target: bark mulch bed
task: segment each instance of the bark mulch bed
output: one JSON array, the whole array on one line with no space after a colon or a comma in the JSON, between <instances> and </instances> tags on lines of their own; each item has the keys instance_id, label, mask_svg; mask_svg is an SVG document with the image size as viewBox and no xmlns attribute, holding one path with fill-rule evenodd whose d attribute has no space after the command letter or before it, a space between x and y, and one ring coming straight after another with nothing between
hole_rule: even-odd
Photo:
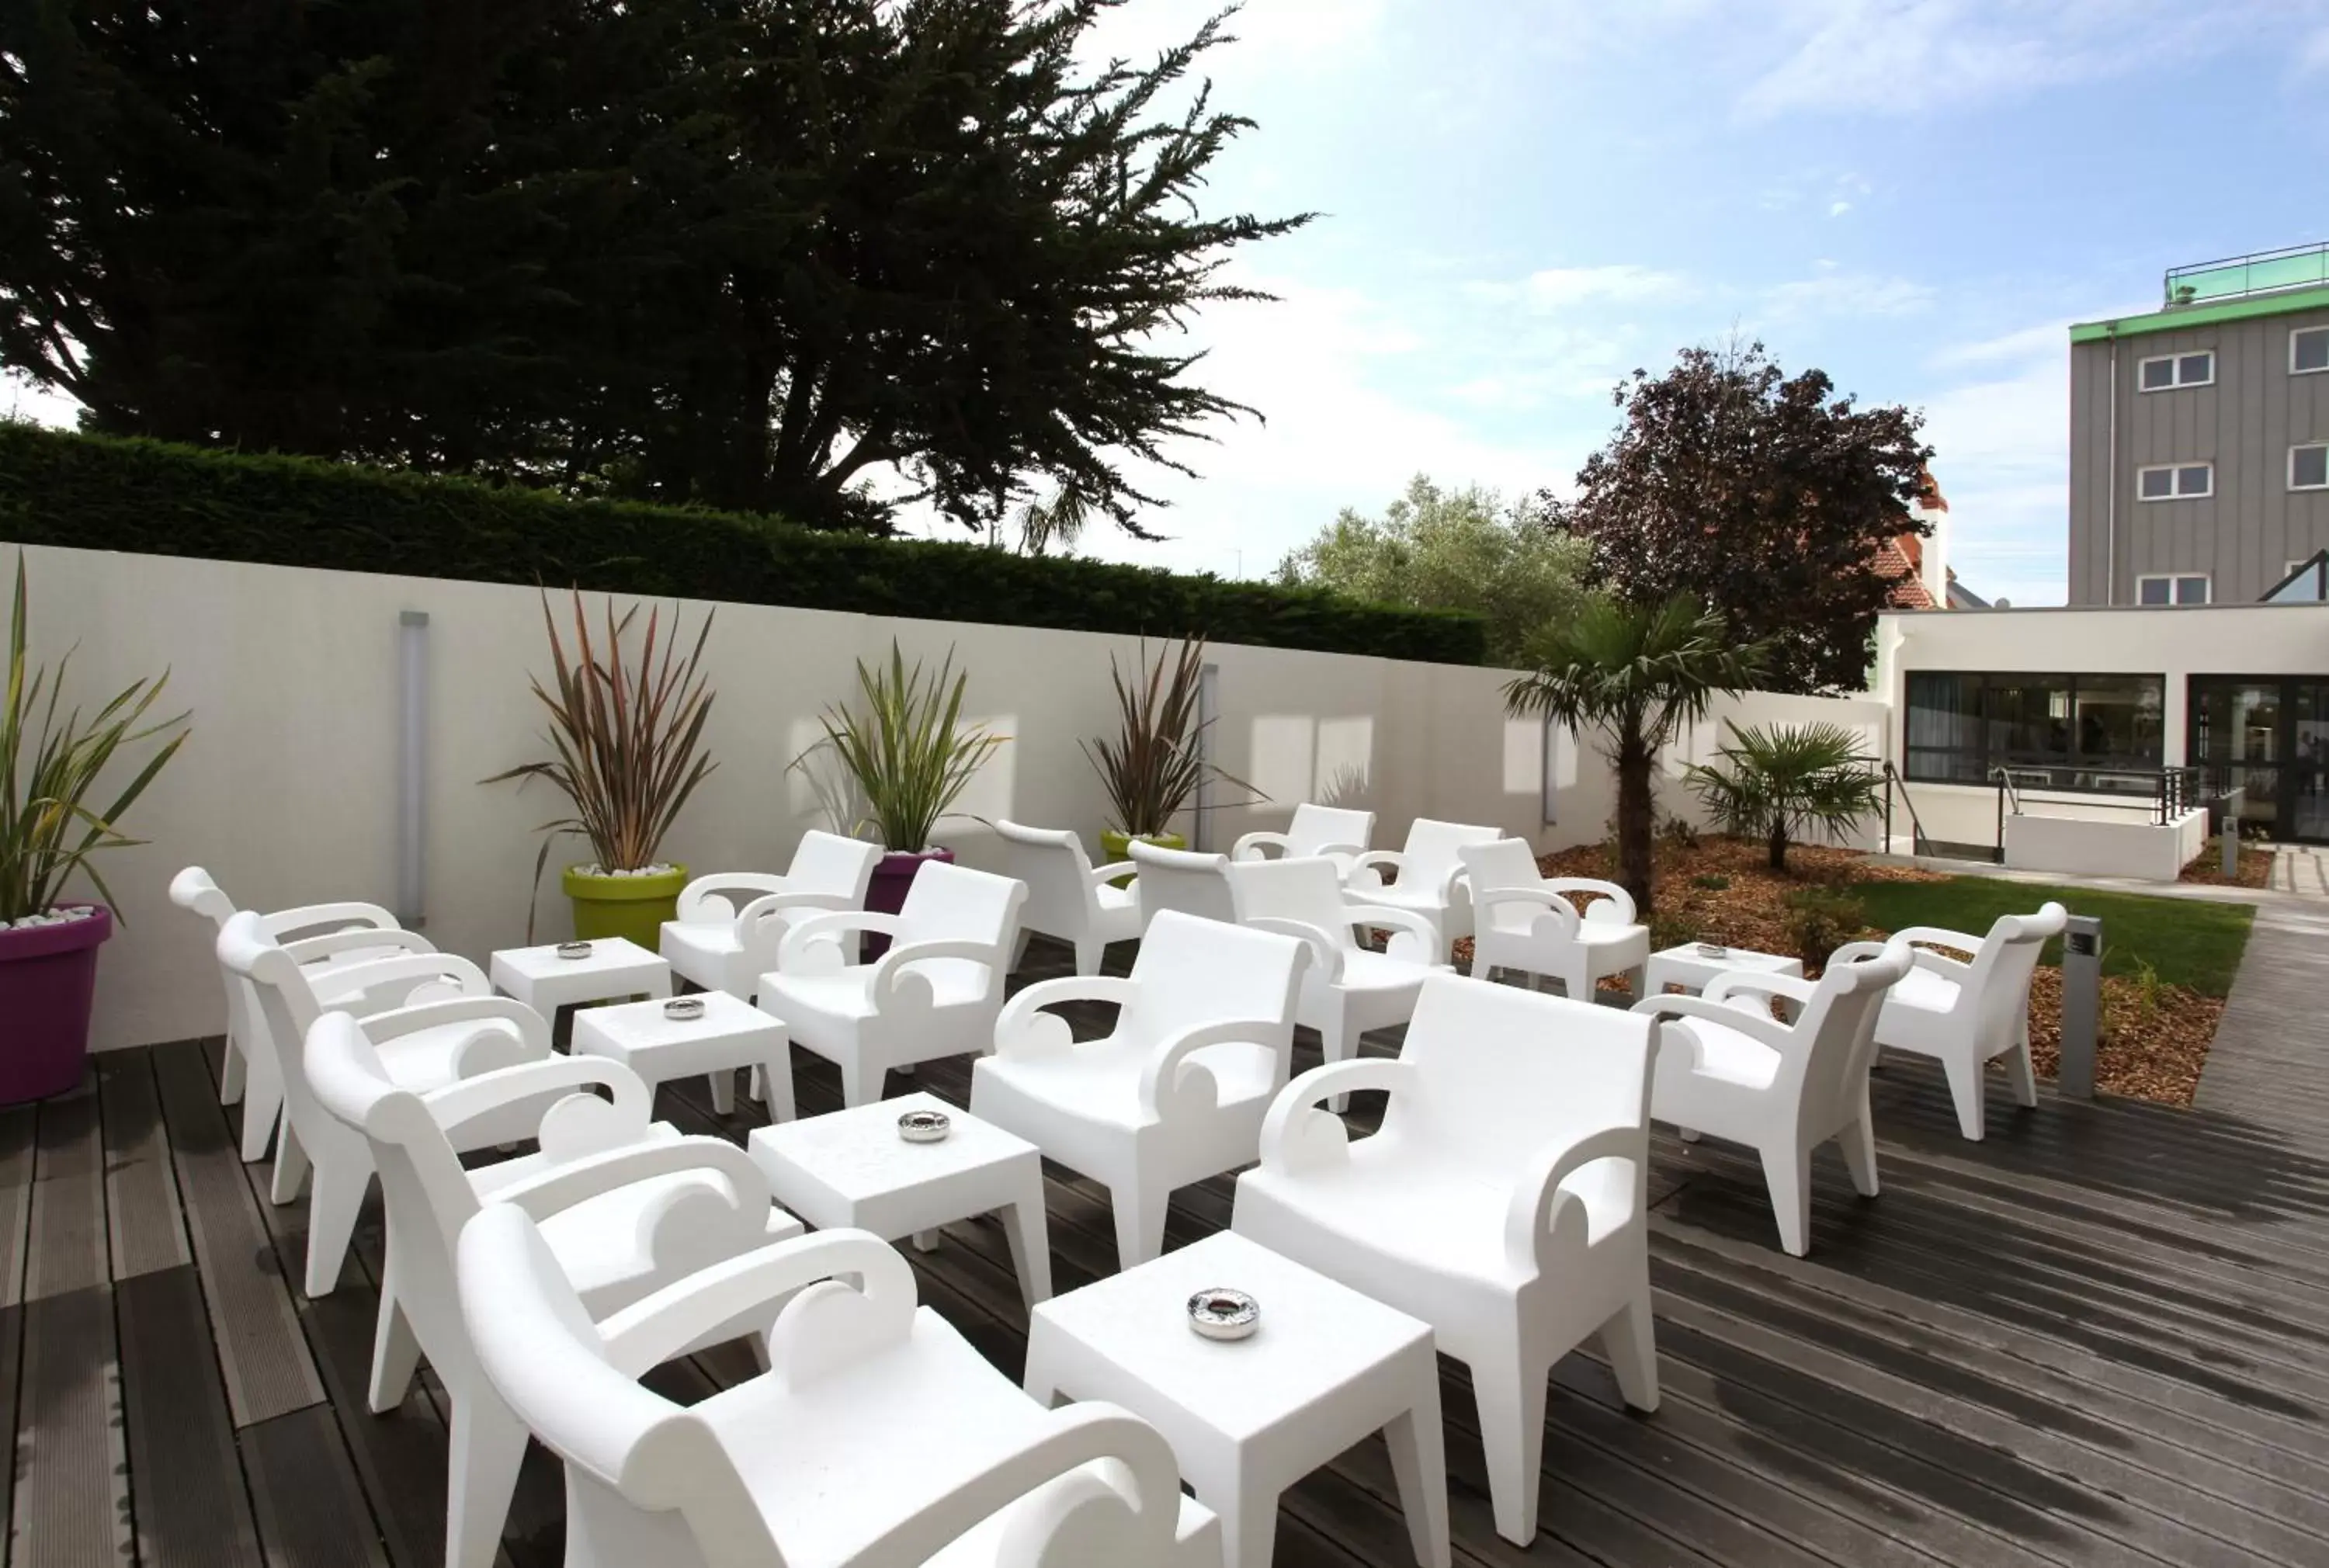
<instances>
[{"instance_id":1,"label":"bark mulch bed","mask_svg":"<svg viewBox=\"0 0 2329 1568\"><path fill-rule=\"evenodd\" d=\"M1657 849L1659 908L1651 920L1654 949L1700 939L1760 952L1802 953L1787 895L1806 887L1829 887L1847 896L1853 885L1878 882L1947 882L1951 877L1911 866L1872 863L1859 852L1810 846L1791 847L1787 875L1771 872L1763 845L1703 834L1694 842L1662 836ZM2188 989L2113 975L2102 980L2102 1025L2097 1068L2098 1088L2105 1092L2178 1106L2190 1104L2224 1003ZM2033 1063L2040 1076L2053 1077L2060 1059L2060 971L2043 964L2033 981L2031 1011ZM1608 845L1586 845L1542 857L1539 864L1546 875L1614 879L1614 858ZM1468 967L1470 943L1457 943L1458 963ZM1890 934L1870 925L1855 935L1876 939Z\"/></svg>"},{"instance_id":2,"label":"bark mulch bed","mask_svg":"<svg viewBox=\"0 0 2329 1568\"><path fill-rule=\"evenodd\" d=\"M2272 850L2244 844L2240 850L2237 877L2226 878L2222 873L2221 840L2211 839L2205 852L2182 871L2178 880L2187 883L2261 889L2268 887L2274 859Z\"/></svg>"}]
</instances>

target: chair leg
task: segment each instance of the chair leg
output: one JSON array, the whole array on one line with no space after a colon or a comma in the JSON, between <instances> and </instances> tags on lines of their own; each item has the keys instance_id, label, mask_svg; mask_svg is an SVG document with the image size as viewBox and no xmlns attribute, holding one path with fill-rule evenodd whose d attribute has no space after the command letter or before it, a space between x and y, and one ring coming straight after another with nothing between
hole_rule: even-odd
<instances>
[{"instance_id":1,"label":"chair leg","mask_svg":"<svg viewBox=\"0 0 2329 1568\"><path fill-rule=\"evenodd\" d=\"M754 1069L752 1093L762 1104L771 1122L791 1122L797 1115L788 1046L779 1046L766 1063Z\"/></svg>"},{"instance_id":2,"label":"chair leg","mask_svg":"<svg viewBox=\"0 0 2329 1568\"><path fill-rule=\"evenodd\" d=\"M1945 1059L1944 1066L1963 1138L1978 1142L1985 1138L1985 1063L1958 1056Z\"/></svg>"},{"instance_id":3,"label":"chair leg","mask_svg":"<svg viewBox=\"0 0 2329 1568\"><path fill-rule=\"evenodd\" d=\"M273 1067L259 1066L255 1062L244 1068L239 1094L243 1107L240 1131L240 1152L243 1163L256 1163L264 1158L281 1119L283 1095L281 1084Z\"/></svg>"},{"instance_id":4,"label":"chair leg","mask_svg":"<svg viewBox=\"0 0 2329 1568\"><path fill-rule=\"evenodd\" d=\"M1323 1062L1329 1064L1348 1060L1354 1053L1355 1042L1349 1030L1345 1015L1338 1011L1320 1027ZM1332 1096L1328 1108L1338 1115L1348 1110L1349 1095L1344 1094Z\"/></svg>"},{"instance_id":5,"label":"chair leg","mask_svg":"<svg viewBox=\"0 0 2329 1568\"><path fill-rule=\"evenodd\" d=\"M1023 966L1032 934L1031 931L1023 926L1017 933L1007 971L1015 972Z\"/></svg>"},{"instance_id":6,"label":"chair leg","mask_svg":"<svg viewBox=\"0 0 2329 1568\"><path fill-rule=\"evenodd\" d=\"M309 1198L307 1253L304 1289L310 1299L324 1297L337 1286L370 1180L370 1171L361 1165L350 1166L336 1160L316 1169Z\"/></svg>"},{"instance_id":7,"label":"chair leg","mask_svg":"<svg viewBox=\"0 0 2329 1568\"><path fill-rule=\"evenodd\" d=\"M1843 1129L1836 1138L1855 1191L1863 1197L1875 1198L1880 1193L1876 1150L1872 1117L1864 1104L1858 1118Z\"/></svg>"},{"instance_id":8,"label":"chair leg","mask_svg":"<svg viewBox=\"0 0 2329 1568\"><path fill-rule=\"evenodd\" d=\"M385 1414L402 1404L417 1371L421 1351L416 1335L398 1296L394 1255L392 1252L382 1281L368 1394L368 1405L373 1414Z\"/></svg>"},{"instance_id":9,"label":"chair leg","mask_svg":"<svg viewBox=\"0 0 2329 1568\"><path fill-rule=\"evenodd\" d=\"M222 1105L231 1105L239 1102L244 1093L245 1076L245 1054L237 1039L231 1034L226 1039L221 1075L220 1101Z\"/></svg>"},{"instance_id":10,"label":"chair leg","mask_svg":"<svg viewBox=\"0 0 2329 1568\"><path fill-rule=\"evenodd\" d=\"M1784 1251L1798 1258L1807 1253L1810 1211L1809 1159L1806 1152L1789 1145L1766 1146L1761 1151L1761 1161Z\"/></svg>"},{"instance_id":11,"label":"chair leg","mask_svg":"<svg viewBox=\"0 0 2329 1568\"><path fill-rule=\"evenodd\" d=\"M881 1064L858 1056L840 1065L845 1107L853 1109L876 1103L882 1098L886 1085L886 1070Z\"/></svg>"},{"instance_id":12,"label":"chair leg","mask_svg":"<svg viewBox=\"0 0 2329 1568\"><path fill-rule=\"evenodd\" d=\"M1655 1411L1660 1400L1655 1341L1654 1317L1646 1280L1639 1294L1606 1322L1598 1332L1627 1406L1645 1412Z\"/></svg>"},{"instance_id":13,"label":"chair leg","mask_svg":"<svg viewBox=\"0 0 2329 1568\"><path fill-rule=\"evenodd\" d=\"M2038 1102L2028 1029L2026 1020L2021 1026L2015 1046L2002 1057L2016 1103L2023 1107L2034 1107Z\"/></svg>"},{"instance_id":14,"label":"chair leg","mask_svg":"<svg viewBox=\"0 0 2329 1568\"><path fill-rule=\"evenodd\" d=\"M524 1456L528 1433L496 1395L486 1389L453 1394L448 1481L446 1562L448 1568L492 1568Z\"/></svg>"},{"instance_id":15,"label":"chair leg","mask_svg":"<svg viewBox=\"0 0 2329 1568\"><path fill-rule=\"evenodd\" d=\"M1051 1298L1052 1288L1046 1212L1040 1191L1031 1200L1006 1206L996 1214L1005 1234L1015 1278L1019 1281L1024 1302L1030 1310Z\"/></svg>"},{"instance_id":16,"label":"chair leg","mask_svg":"<svg viewBox=\"0 0 2329 1568\"><path fill-rule=\"evenodd\" d=\"M287 1205L297 1197L309 1174L311 1163L302 1142L287 1115L279 1118L281 1123L269 1188L269 1200L278 1207Z\"/></svg>"},{"instance_id":17,"label":"chair leg","mask_svg":"<svg viewBox=\"0 0 2329 1568\"><path fill-rule=\"evenodd\" d=\"M1075 959L1076 973L1080 977L1092 977L1100 973L1104 959L1106 944L1094 937L1084 937L1075 943Z\"/></svg>"},{"instance_id":18,"label":"chair leg","mask_svg":"<svg viewBox=\"0 0 2329 1568\"><path fill-rule=\"evenodd\" d=\"M1116 1186L1111 1194L1120 1272L1155 1259L1163 1251L1170 1191L1160 1184L1153 1187L1144 1181Z\"/></svg>"},{"instance_id":19,"label":"chair leg","mask_svg":"<svg viewBox=\"0 0 2329 1568\"><path fill-rule=\"evenodd\" d=\"M1515 1346L1513 1357L1493 1364L1476 1364L1471 1367L1496 1530L1506 1540L1523 1548L1531 1545L1537 1535L1539 1490L1546 1409L1548 1366L1523 1364Z\"/></svg>"}]
</instances>

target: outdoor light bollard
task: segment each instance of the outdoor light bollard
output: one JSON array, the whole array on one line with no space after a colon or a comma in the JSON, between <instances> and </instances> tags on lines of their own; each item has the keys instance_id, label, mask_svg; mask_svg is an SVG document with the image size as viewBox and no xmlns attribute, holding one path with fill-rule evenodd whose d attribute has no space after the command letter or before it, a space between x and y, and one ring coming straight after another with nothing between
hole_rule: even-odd
<instances>
[{"instance_id":1,"label":"outdoor light bollard","mask_svg":"<svg viewBox=\"0 0 2329 1568\"><path fill-rule=\"evenodd\" d=\"M2230 791L2223 800L2221 831L2221 874L2228 879L2238 880L2239 869L2239 825L2245 806L2245 786Z\"/></svg>"},{"instance_id":2,"label":"outdoor light bollard","mask_svg":"<svg viewBox=\"0 0 2329 1568\"><path fill-rule=\"evenodd\" d=\"M2070 915L2063 936L2061 1017L2058 1090L2065 1096L2089 1100L2093 1095L2098 1015L2102 926L2098 916Z\"/></svg>"}]
</instances>

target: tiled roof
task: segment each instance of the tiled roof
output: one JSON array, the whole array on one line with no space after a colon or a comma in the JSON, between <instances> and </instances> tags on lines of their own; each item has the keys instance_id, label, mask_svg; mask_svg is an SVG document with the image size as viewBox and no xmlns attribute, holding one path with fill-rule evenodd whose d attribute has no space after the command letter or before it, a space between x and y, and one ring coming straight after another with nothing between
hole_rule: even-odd
<instances>
[{"instance_id":1,"label":"tiled roof","mask_svg":"<svg viewBox=\"0 0 2329 1568\"><path fill-rule=\"evenodd\" d=\"M1888 605L1894 609L1924 610L1940 607L1922 580L1901 540L1892 540L1881 547L1875 555L1873 566L1878 575L1891 580L1892 584L1888 596ZM1917 542L1912 535L1905 542Z\"/></svg>"}]
</instances>

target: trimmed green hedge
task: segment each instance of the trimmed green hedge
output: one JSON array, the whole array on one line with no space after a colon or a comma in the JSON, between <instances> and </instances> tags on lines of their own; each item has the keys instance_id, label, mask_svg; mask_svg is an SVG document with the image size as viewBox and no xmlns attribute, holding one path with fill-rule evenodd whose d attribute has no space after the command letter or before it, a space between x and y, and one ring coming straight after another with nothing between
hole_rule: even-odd
<instances>
[{"instance_id":1,"label":"trimmed green hedge","mask_svg":"<svg viewBox=\"0 0 2329 1568\"><path fill-rule=\"evenodd\" d=\"M1332 594L1070 559L1032 558L973 545L815 531L761 517L624 502L566 501L541 493L292 457L250 455L146 441L87 437L12 424L0 427L0 539L30 543L325 568L555 587L1060 629L1167 635L1198 633L1212 641L1465 664L1485 662L1485 624L1476 615L1363 605Z\"/></svg>"}]
</instances>

